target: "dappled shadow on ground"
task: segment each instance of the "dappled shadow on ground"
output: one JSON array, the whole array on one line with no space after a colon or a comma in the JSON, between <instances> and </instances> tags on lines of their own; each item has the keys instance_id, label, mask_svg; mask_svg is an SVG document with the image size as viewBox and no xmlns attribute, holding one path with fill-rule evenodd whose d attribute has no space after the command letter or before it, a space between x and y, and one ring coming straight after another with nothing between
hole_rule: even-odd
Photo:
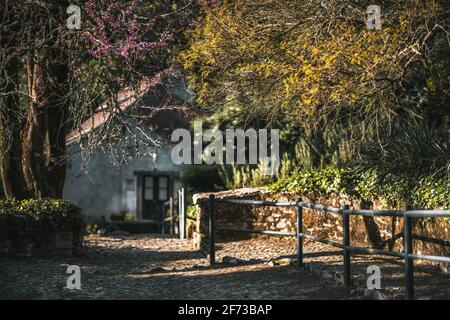
<instances>
[{"instance_id":1,"label":"dappled shadow on ground","mask_svg":"<svg viewBox=\"0 0 450 320\"><path fill-rule=\"evenodd\" d=\"M368 279L373 274L368 271L368 266L379 266L381 274L381 289L389 298L400 299L404 298L405 292L405 267L404 260L400 258L365 254L353 254L351 258L351 265L352 287L361 291L367 288ZM450 274L442 272L438 267L433 265L415 262L414 275L415 289L416 297L422 299L450 299ZM343 280L343 263L342 250L337 254L333 254L332 258L324 259L325 255L320 255L323 253L332 252L333 248L325 245L320 247L322 251L314 253L315 258L308 252L305 256L305 262L308 263L313 270L326 270L334 274L341 274L340 280Z\"/></svg>"},{"instance_id":2,"label":"dappled shadow on ground","mask_svg":"<svg viewBox=\"0 0 450 320\"><path fill-rule=\"evenodd\" d=\"M58 259L50 261L34 261L28 266L26 279L18 277L15 283L11 283L0 291L0 298L5 299L116 299L338 299L343 298L342 289L335 285L325 285L323 280L302 270L298 270L290 266L272 268L263 263L247 264L236 266L218 265L212 268L208 266L192 266L185 269L175 270L167 270L155 273L143 271L145 264L156 262L148 260L135 265L133 261L118 263L116 259L106 258L72 260L71 263L78 263L82 269L82 291L63 289L66 280L65 269ZM15 259L14 263L28 263L24 260L19 261ZM118 255L122 249L116 249ZM170 256L162 254L165 258Z\"/></svg>"},{"instance_id":3,"label":"dappled shadow on ground","mask_svg":"<svg viewBox=\"0 0 450 320\"><path fill-rule=\"evenodd\" d=\"M342 251L323 247L312 247L306 244L304 260L315 269L299 269L294 265L270 267L266 261L273 259L295 258L295 247L275 241L253 240L219 244L217 254L218 264L211 267L203 254L192 249L190 241L184 241L169 237L159 237L151 235L115 238L107 237L88 240L86 247L81 256L68 258L8 258L0 261L0 299L228 299L348 299L347 293L340 284L333 279L325 280L315 270L328 270L342 274ZM352 257L352 274L355 286L364 287L368 276L367 265L380 265L382 273L382 287L391 289L401 297L404 286L403 260L374 256L357 255ZM418 296L428 296L434 298L448 298L450 275L445 275L431 266L417 266L416 271L416 289ZM74 264L81 267L82 290L69 290L65 288L68 275L66 273L67 266ZM239 258L239 264L224 264L219 262L227 255Z\"/></svg>"},{"instance_id":4,"label":"dappled shadow on ground","mask_svg":"<svg viewBox=\"0 0 450 320\"><path fill-rule=\"evenodd\" d=\"M368 278L371 274L367 274L368 267L375 265L380 267L381 275L381 289L387 298L402 299L404 295L405 279L404 260L385 256L361 254L354 254L351 259L352 263L353 292L358 295L363 295L366 288ZM304 260L308 267L313 273L333 279L339 283L343 283L343 264L342 251L330 246L306 240L304 246ZM450 274L446 274L436 267L428 264L415 263L415 280L416 298L450 299ZM222 250L217 251L217 255L235 255L239 256L241 251L251 255L265 254L265 252L278 253L279 258L295 258L296 247L295 240L291 239L282 242L274 237L273 239L241 241L227 244L222 243Z\"/></svg>"},{"instance_id":5,"label":"dappled shadow on ground","mask_svg":"<svg viewBox=\"0 0 450 320\"><path fill-rule=\"evenodd\" d=\"M218 267L198 272L185 272L181 274L168 273L144 278L140 277L132 280L157 289L148 291L144 297L140 292L133 295L134 298L171 299L342 299L346 297L344 290L335 284L329 283L303 270L298 270L291 266L287 266L271 268L261 264L257 264L250 268L246 266L234 266Z\"/></svg>"}]
</instances>

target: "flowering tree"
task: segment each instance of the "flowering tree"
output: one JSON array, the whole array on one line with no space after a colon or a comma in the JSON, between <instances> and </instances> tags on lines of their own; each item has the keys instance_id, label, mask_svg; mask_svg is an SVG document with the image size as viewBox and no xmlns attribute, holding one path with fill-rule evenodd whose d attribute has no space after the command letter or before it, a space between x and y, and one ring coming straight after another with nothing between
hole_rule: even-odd
<instances>
[{"instance_id":1,"label":"flowering tree","mask_svg":"<svg viewBox=\"0 0 450 320\"><path fill-rule=\"evenodd\" d=\"M189 1L164 1L151 2L134 0L124 1L101 0L77 1L53 1L1 0L0 29L0 147L1 153L0 166L4 192L8 198L45 197L61 197L65 178L66 134L94 114L99 107L109 109L106 128L101 131L103 141L124 131L123 120L119 101L121 92L125 87L131 91L148 89L169 66L170 50L183 39L177 34L188 20L192 7ZM66 26L69 15L66 11L70 4L77 4L81 9L81 28L72 30Z\"/></svg>"}]
</instances>

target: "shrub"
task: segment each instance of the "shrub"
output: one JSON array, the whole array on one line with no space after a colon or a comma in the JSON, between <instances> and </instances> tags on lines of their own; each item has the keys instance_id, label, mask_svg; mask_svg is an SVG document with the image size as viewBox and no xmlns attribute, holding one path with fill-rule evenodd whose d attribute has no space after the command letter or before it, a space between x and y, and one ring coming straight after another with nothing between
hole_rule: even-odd
<instances>
[{"instance_id":1,"label":"shrub","mask_svg":"<svg viewBox=\"0 0 450 320\"><path fill-rule=\"evenodd\" d=\"M196 221L197 215L197 209L196 205L192 204L186 207L186 229L189 230L191 229L191 226L194 226Z\"/></svg>"},{"instance_id":2,"label":"shrub","mask_svg":"<svg viewBox=\"0 0 450 320\"><path fill-rule=\"evenodd\" d=\"M280 180L268 187L275 192L297 194L306 194L311 192L318 196L328 197L332 194L345 194L361 201L369 201L380 200L385 206L400 208L406 204L422 209L446 209L450 208L450 183L444 178L434 178L430 176L421 178L414 178L404 174L381 174L374 170L359 173L343 169L326 168L328 169L318 169L301 172Z\"/></svg>"},{"instance_id":3,"label":"shrub","mask_svg":"<svg viewBox=\"0 0 450 320\"><path fill-rule=\"evenodd\" d=\"M229 165L223 165L221 171L222 179L227 189L235 189L249 187L257 187L264 186L274 181L275 176L265 174L264 171L271 169L268 166L268 162L263 161L256 165L235 165L237 164Z\"/></svg>"},{"instance_id":4,"label":"shrub","mask_svg":"<svg viewBox=\"0 0 450 320\"><path fill-rule=\"evenodd\" d=\"M119 231L120 229L117 225L112 222L107 221L103 215L101 218L97 218L91 219L91 221L85 225L85 234L90 235L101 235L105 233L111 233L109 232Z\"/></svg>"},{"instance_id":5,"label":"shrub","mask_svg":"<svg viewBox=\"0 0 450 320\"><path fill-rule=\"evenodd\" d=\"M74 247L80 249L84 232L84 221L80 208L67 201L56 199L28 199L23 201L13 200L4 200L0 201L0 228L19 228L22 226L28 231L39 233L49 231L71 231L73 236Z\"/></svg>"},{"instance_id":6,"label":"shrub","mask_svg":"<svg viewBox=\"0 0 450 320\"><path fill-rule=\"evenodd\" d=\"M201 192L207 192L220 190L224 190L224 185L221 177L219 172L220 168L219 166L197 165L193 165L183 174L182 181L184 184L189 186L189 191L194 193Z\"/></svg>"}]
</instances>

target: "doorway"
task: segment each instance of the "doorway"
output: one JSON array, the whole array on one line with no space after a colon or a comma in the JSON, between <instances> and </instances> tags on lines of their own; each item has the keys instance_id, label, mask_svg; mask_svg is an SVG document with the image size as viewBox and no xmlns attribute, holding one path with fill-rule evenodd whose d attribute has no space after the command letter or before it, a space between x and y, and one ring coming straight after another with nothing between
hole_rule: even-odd
<instances>
[{"instance_id":1,"label":"doorway","mask_svg":"<svg viewBox=\"0 0 450 320\"><path fill-rule=\"evenodd\" d=\"M143 199L142 206L142 218L145 220L151 220L157 222L161 222L163 218L164 204L168 201L169 197L169 177L167 176L143 175L143 179L142 198Z\"/></svg>"}]
</instances>

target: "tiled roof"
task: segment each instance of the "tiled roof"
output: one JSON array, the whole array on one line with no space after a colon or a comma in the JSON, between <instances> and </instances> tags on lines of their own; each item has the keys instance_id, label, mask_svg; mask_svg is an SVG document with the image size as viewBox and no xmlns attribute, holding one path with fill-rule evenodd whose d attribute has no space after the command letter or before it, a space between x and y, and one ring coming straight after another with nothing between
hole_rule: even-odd
<instances>
[{"instance_id":1,"label":"tiled roof","mask_svg":"<svg viewBox=\"0 0 450 320\"><path fill-rule=\"evenodd\" d=\"M141 81L140 87L137 89L127 88L118 93L117 102L118 100L118 108L112 108L105 103L98 107L93 115L82 123L78 128L66 135L66 144L69 144L79 139L80 137L105 123L111 115L117 112L121 112L132 106L136 102L140 99L152 88L161 83L162 74L160 72L152 78L147 78Z\"/></svg>"}]
</instances>

